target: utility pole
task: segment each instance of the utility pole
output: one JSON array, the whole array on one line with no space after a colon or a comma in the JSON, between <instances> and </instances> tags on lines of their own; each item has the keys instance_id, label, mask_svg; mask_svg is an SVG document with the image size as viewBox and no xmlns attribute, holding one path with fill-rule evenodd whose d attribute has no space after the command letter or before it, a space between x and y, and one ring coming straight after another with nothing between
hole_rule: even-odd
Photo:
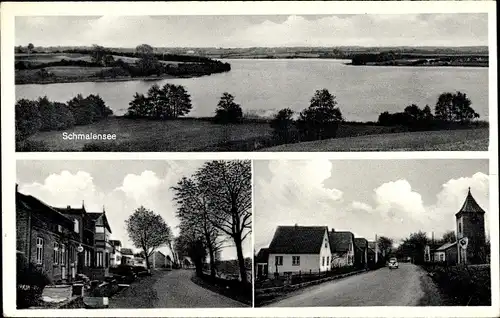
<instances>
[{"instance_id":1,"label":"utility pole","mask_svg":"<svg viewBox=\"0 0 500 318\"><path fill-rule=\"evenodd\" d=\"M378 264L378 241L377 234L375 234L375 263Z\"/></svg>"}]
</instances>

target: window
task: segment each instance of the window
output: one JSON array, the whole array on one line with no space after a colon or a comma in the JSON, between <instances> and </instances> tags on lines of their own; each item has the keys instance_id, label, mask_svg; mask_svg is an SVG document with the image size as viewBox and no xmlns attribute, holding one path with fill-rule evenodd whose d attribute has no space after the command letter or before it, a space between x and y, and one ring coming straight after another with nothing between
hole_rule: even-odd
<instances>
[{"instance_id":1,"label":"window","mask_svg":"<svg viewBox=\"0 0 500 318\"><path fill-rule=\"evenodd\" d=\"M91 255L92 255L90 251L91 250L85 250L85 255L84 253L85 258L84 262L85 266L90 267L92 263L91 260Z\"/></svg>"},{"instance_id":2,"label":"window","mask_svg":"<svg viewBox=\"0 0 500 318\"><path fill-rule=\"evenodd\" d=\"M107 251L105 254L105 267L109 267L109 260L110 262L109 254Z\"/></svg>"},{"instance_id":3,"label":"window","mask_svg":"<svg viewBox=\"0 0 500 318\"><path fill-rule=\"evenodd\" d=\"M458 223L458 233L461 234L462 234L462 227L461 220L459 220Z\"/></svg>"},{"instance_id":4,"label":"window","mask_svg":"<svg viewBox=\"0 0 500 318\"><path fill-rule=\"evenodd\" d=\"M74 219L74 232L79 233L79 221L76 219Z\"/></svg>"},{"instance_id":5,"label":"window","mask_svg":"<svg viewBox=\"0 0 500 318\"><path fill-rule=\"evenodd\" d=\"M96 229L96 233L104 233L104 227L102 226L96 226L95 231Z\"/></svg>"},{"instance_id":6,"label":"window","mask_svg":"<svg viewBox=\"0 0 500 318\"><path fill-rule=\"evenodd\" d=\"M104 263L103 265L103 253L101 252L96 252L96 267L103 267Z\"/></svg>"},{"instance_id":7,"label":"window","mask_svg":"<svg viewBox=\"0 0 500 318\"><path fill-rule=\"evenodd\" d=\"M322 266L325 266L325 258L323 255L322 260Z\"/></svg>"},{"instance_id":8,"label":"window","mask_svg":"<svg viewBox=\"0 0 500 318\"><path fill-rule=\"evenodd\" d=\"M328 255L327 258L326 262L327 266L330 264L330 258Z\"/></svg>"},{"instance_id":9,"label":"window","mask_svg":"<svg viewBox=\"0 0 500 318\"><path fill-rule=\"evenodd\" d=\"M292 256L292 265L297 266L301 265L300 264L300 256Z\"/></svg>"},{"instance_id":10,"label":"window","mask_svg":"<svg viewBox=\"0 0 500 318\"><path fill-rule=\"evenodd\" d=\"M440 256L440 261L444 261L445 260L445 256L444 253L441 253Z\"/></svg>"},{"instance_id":11,"label":"window","mask_svg":"<svg viewBox=\"0 0 500 318\"><path fill-rule=\"evenodd\" d=\"M61 265L65 265L66 252L66 248L64 244L61 244L60 259L60 261Z\"/></svg>"},{"instance_id":12,"label":"window","mask_svg":"<svg viewBox=\"0 0 500 318\"><path fill-rule=\"evenodd\" d=\"M36 264L42 264L43 262L43 256L44 242L43 238L37 237L36 242Z\"/></svg>"},{"instance_id":13,"label":"window","mask_svg":"<svg viewBox=\"0 0 500 318\"><path fill-rule=\"evenodd\" d=\"M53 253L53 264L56 265L59 263L59 243L55 242L54 244Z\"/></svg>"},{"instance_id":14,"label":"window","mask_svg":"<svg viewBox=\"0 0 500 318\"><path fill-rule=\"evenodd\" d=\"M275 259L275 264L278 266L282 266L283 264L283 256L276 256Z\"/></svg>"}]
</instances>

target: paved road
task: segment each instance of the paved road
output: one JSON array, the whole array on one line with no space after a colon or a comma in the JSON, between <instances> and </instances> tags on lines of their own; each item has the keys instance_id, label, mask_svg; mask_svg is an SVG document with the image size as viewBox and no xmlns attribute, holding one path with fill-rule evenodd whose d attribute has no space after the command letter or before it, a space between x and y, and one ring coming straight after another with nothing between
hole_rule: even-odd
<instances>
[{"instance_id":1,"label":"paved road","mask_svg":"<svg viewBox=\"0 0 500 318\"><path fill-rule=\"evenodd\" d=\"M268 305L274 307L296 307L319 306L414 306L419 305L419 300L425 296L423 289L428 282L429 278L422 269L412 264L402 263L398 269L391 270L387 268L383 268L376 270L325 283L298 291L288 298L282 300ZM420 280L424 280L424 285Z\"/></svg>"},{"instance_id":2,"label":"paved road","mask_svg":"<svg viewBox=\"0 0 500 318\"><path fill-rule=\"evenodd\" d=\"M156 291L157 295L156 308L211 308L234 307L246 307L244 304L206 289L192 282L191 278L194 272L191 270L176 270L168 272L155 282L153 287Z\"/></svg>"}]
</instances>

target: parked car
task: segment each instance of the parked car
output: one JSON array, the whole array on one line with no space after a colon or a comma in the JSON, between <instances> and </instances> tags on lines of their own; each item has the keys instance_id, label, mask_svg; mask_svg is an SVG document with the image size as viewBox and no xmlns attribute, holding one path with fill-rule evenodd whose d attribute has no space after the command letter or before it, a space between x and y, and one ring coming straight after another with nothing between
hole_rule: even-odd
<instances>
[{"instance_id":1,"label":"parked car","mask_svg":"<svg viewBox=\"0 0 500 318\"><path fill-rule=\"evenodd\" d=\"M397 269L398 267L398 263L397 258L391 258L389 261L388 265L389 269Z\"/></svg>"},{"instance_id":2,"label":"parked car","mask_svg":"<svg viewBox=\"0 0 500 318\"><path fill-rule=\"evenodd\" d=\"M134 271L134 267L129 265L118 265L120 266L110 268L110 273L118 277L119 282L129 283L133 282L137 277L137 273Z\"/></svg>"}]
</instances>

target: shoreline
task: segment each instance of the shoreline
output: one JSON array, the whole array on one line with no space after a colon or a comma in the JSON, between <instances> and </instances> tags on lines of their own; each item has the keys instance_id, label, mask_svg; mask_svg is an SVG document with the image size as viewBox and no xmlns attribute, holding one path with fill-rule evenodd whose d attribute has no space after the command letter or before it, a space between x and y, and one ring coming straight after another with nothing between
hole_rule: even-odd
<instances>
[{"instance_id":1,"label":"shoreline","mask_svg":"<svg viewBox=\"0 0 500 318\"><path fill-rule=\"evenodd\" d=\"M195 78L212 75L213 74L219 74L217 73L210 73L212 74L194 75L189 75L177 76L165 74L166 75L151 77L152 76L132 77L126 77L104 78L95 78L91 77L83 78L62 78L50 79L39 81L28 81L20 83L17 81L15 81L15 85L43 85L54 84L77 83L82 83L91 82L95 83L100 82L114 82L137 81L155 81L168 79L189 78Z\"/></svg>"}]
</instances>

